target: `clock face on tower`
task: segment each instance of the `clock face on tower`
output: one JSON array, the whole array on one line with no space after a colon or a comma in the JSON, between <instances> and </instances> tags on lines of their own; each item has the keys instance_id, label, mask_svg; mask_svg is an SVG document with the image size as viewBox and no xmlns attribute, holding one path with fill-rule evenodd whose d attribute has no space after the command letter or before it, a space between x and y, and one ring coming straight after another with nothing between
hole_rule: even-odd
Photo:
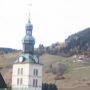
<instances>
[{"instance_id":1,"label":"clock face on tower","mask_svg":"<svg viewBox=\"0 0 90 90\"><path fill-rule=\"evenodd\" d=\"M23 57L21 57L23 56L19 57L19 62L23 62Z\"/></svg>"},{"instance_id":2,"label":"clock face on tower","mask_svg":"<svg viewBox=\"0 0 90 90\"><path fill-rule=\"evenodd\" d=\"M37 56L34 56L34 59L36 63L39 63L39 60Z\"/></svg>"}]
</instances>

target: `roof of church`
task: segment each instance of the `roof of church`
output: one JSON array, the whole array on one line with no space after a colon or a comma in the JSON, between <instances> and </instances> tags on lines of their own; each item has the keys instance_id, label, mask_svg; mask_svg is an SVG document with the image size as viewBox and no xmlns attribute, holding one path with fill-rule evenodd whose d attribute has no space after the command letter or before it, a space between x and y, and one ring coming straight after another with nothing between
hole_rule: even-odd
<instances>
[{"instance_id":1,"label":"roof of church","mask_svg":"<svg viewBox=\"0 0 90 90\"><path fill-rule=\"evenodd\" d=\"M33 36L27 35L26 35L22 41L24 43L31 43L35 44L35 40Z\"/></svg>"},{"instance_id":2,"label":"roof of church","mask_svg":"<svg viewBox=\"0 0 90 90\"><path fill-rule=\"evenodd\" d=\"M27 25L26 23L26 28L29 27L33 27L32 23L31 22L29 18Z\"/></svg>"},{"instance_id":3,"label":"roof of church","mask_svg":"<svg viewBox=\"0 0 90 90\"><path fill-rule=\"evenodd\" d=\"M31 24L30 17L30 13L29 15L29 19L27 24L26 25L26 34L22 42L23 42L23 52L15 62L16 63L27 63L25 62L30 63L41 64L38 57L34 54L34 48L35 40L33 36L32 35L33 25Z\"/></svg>"}]
</instances>

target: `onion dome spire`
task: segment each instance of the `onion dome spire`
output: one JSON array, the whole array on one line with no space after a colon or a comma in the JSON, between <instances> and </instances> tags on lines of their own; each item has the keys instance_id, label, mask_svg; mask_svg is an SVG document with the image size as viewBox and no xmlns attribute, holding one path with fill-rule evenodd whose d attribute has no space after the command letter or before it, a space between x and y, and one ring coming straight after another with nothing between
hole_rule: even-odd
<instances>
[{"instance_id":1,"label":"onion dome spire","mask_svg":"<svg viewBox=\"0 0 90 90\"><path fill-rule=\"evenodd\" d=\"M23 49L24 53L28 53L33 54L34 52L34 48L35 40L33 36L32 35L33 25L31 23L30 18L30 14L29 12L29 17L28 21L26 25L26 34L23 40Z\"/></svg>"}]
</instances>

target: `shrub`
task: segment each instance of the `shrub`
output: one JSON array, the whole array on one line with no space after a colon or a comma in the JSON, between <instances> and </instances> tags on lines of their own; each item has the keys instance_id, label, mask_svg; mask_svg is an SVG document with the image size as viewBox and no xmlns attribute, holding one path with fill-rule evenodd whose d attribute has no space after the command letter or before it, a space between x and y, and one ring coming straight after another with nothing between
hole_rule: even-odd
<instances>
[{"instance_id":1,"label":"shrub","mask_svg":"<svg viewBox=\"0 0 90 90\"><path fill-rule=\"evenodd\" d=\"M58 76L62 76L67 70L67 66L64 64L59 64L58 67L51 66L53 67L50 68L50 72L52 72L52 73L57 75Z\"/></svg>"},{"instance_id":2,"label":"shrub","mask_svg":"<svg viewBox=\"0 0 90 90\"><path fill-rule=\"evenodd\" d=\"M59 64L57 70L57 75L58 75L62 76L66 71L67 70L67 66L64 64Z\"/></svg>"},{"instance_id":3,"label":"shrub","mask_svg":"<svg viewBox=\"0 0 90 90\"><path fill-rule=\"evenodd\" d=\"M49 84L45 83L43 84L42 85L42 90L57 90L57 86L54 84Z\"/></svg>"}]
</instances>

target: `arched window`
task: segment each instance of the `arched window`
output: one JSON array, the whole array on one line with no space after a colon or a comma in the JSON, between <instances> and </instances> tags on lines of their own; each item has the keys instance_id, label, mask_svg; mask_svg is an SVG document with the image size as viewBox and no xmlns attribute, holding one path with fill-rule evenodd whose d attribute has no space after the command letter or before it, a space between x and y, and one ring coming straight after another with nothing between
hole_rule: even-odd
<instances>
[{"instance_id":1,"label":"arched window","mask_svg":"<svg viewBox=\"0 0 90 90\"><path fill-rule=\"evenodd\" d=\"M21 77L20 81L20 85L24 84L23 83L23 79Z\"/></svg>"},{"instance_id":2,"label":"arched window","mask_svg":"<svg viewBox=\"0 0 90 90\"><path fill-rule=\"evenodd\" d=\"M33 86L35 86L35 79L33 79Z\"/></svg>"},{"instance_id":3,"label":"arched window","mask_svg":"<svg viewBox=\"0 0 90 90\"><path fill-rule=\"evenodd\" d=\"M17 85L19 85L19 78L17 78Z\"/></svg>"},{"instance_id":4,"label":"arched window","mask_svg":"<svg viewBox=\"0 0 90 90\"><path fill-rule=\"evenodd\" d=\"M36 78L36 86L35 84L36 88L38 84L38 80Z\"/></svg>"},{"instance_id":5,"label":"arched window","mask_svg":"<svg viewBox=\"0 0 90 90\"><path fill-rule=\"evenodd\" d=\"M17 73L19 76L20 72L20 68L18 68L18 73Z\"/></svg>"},{"instance_id":6,"label":"arched window","mask_svg":"<svg viewBox=\"0 0 90 90\"><path fill-rule=\"evenodd\" d=\"M35 76L35 68L33 71L33 75Z\"/></svg>"},{"instance_id":7,"label":"arched window","mask_svg":"<svg viewBox=\"0 0 90 90\"><path fill-rule=\"evenodd\" d=\"M37 79L33 79L33 86L36 87L38 86L38 80Z\"/></svg>"},{"instance_id":8,"label":"arched window","mask_svg":"<svg viewBox=\"0 0 90 90\"><path fill-rule=\"evenodd\" d=\"M21 75L23 75L23 68L21 68Z\"/></svg>"},{"instance_id":9,"label":"arched window","mask_svg":"<svg viewBox=\"0 0 90 90\"><path fill-rule=\"evenodd\" d=\"M38 76L38 69L34 69L33 71L33 75L36 76Z\"/></svg>"},{"instance_id":10,"label":"arched window","mask_svg":"<svg viewBox=\"0 0 90 90\"><path fill-rule=\"evenodd\" d=\"M36 69L36 76L38 76L38 69Z\"/></svg>"}]
</instances>

